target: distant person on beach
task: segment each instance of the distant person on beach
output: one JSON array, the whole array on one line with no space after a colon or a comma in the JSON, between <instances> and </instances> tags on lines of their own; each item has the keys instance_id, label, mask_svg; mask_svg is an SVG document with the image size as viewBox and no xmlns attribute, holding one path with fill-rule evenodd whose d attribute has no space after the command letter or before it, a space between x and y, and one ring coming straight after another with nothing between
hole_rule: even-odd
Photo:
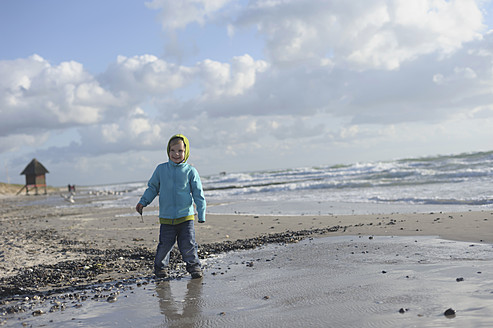
<instances>
[{"instance_id":1,"label":"distant person on beach","mask_svg":"<svg viewBox=\"0 0 493 328\"><path fill-rule=\"evenodd\" d=\"M158 165L148 182L148 186L136 207L136 211L142 215L143 208L151 203L158 194L159 196L159 210L160 230L159 241L155 257L154 268L156 276L162 278L167 277L167 267L169 263L170 253L176 241L183 259L186 263L186 269L194 279L202 277L202 271L197 251L197 244L195 240L194 219L194 206L195 202L199 224L205 222L206 203L199 174L195 168L186 162L190 152L188 139L184 135L178 134L171 137L168 143L167 150L169 161Z\"/></svg>"},{"instance_id":2,"label":"distant person on beach","mask_svg":"<svg viewBox=\"0 0 493 328\"><path fill-rule=\"evenodd\" d=\"M68 192L72 192L75 193L75 185L72 185L68 184Z\"/></svg>"}]
</instances>

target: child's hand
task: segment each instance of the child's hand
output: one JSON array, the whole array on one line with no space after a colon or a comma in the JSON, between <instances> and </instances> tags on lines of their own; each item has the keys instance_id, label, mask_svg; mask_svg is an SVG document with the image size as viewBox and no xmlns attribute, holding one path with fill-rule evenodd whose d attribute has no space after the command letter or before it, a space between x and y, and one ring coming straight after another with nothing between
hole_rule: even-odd
<instances>
[{"instance_id":1,"label":"child's hand","mask_svg":"<svg viewBox=\"0 0 493 328\"><path fill-rule=\"evenodd\" d=\"M140 203L139 202L136 206L136 210L141 216L142 214L143 208L144 206Z\"/></svg>"}]
</instances>

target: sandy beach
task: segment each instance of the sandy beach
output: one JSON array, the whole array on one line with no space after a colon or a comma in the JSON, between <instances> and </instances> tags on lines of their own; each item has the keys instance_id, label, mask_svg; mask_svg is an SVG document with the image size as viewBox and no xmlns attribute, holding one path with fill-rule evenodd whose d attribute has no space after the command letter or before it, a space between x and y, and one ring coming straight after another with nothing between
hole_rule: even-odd
<instances>
[{"instance_id":1,"label":"sandy beach","mask_svg":"<svg viewBox=\"0 0 493 328\"><path fill-rule=\"evenodd\" d=\"M9 325L23 316L28 320L35 312L28 310L13 310L12 306L22 293L29 298L41 294L45 295L82 289L95 284L123 281L135 282L140 279L152 279L152 260L158 235L158 221L154 215L145 215L158 209L146 207L143 218L134 213L133 204L126 208L98 206L49 206L37 204L39 199L51 196L1 196L0 201L1 210L0 221L0 264L2 323ZM413 213L398 213L374 215L335 215L321 216L303 215L297 216L209 214L205 224L196 224L196 233L201 257L205 258L225 251L249 249L271 243L284 245L310 238L363 236L376 239L376 236L436 236L444 240L459 241L488 245L493 243L493 211L447 212L445 205L443 212ZM177 259L175 279L189 279ZM212 270L205 267L205 284ZM241 270L234 275L238 280L241 275ZM62 273L54 276L54 272Z\"/></svg>"},{"instance_id":2,"label":"sandy beach","mask_svg":"<svg viewBox=\"0 0 493 328\"><path fill-rule=\"evenodd\" d=\"M0 266L0 278L16 274L16 270L39 264L51 264L70 259L77 259L81 255L70 251L71 248L78 248L82 245L101 250L139 247L154 250L157 244L159 225L156 216L147 216L146 212L157 211L157 207L146 208L142 218L131 208L86 207L68 206L61 208L49 207L37 205L35 201L37 196L0 197L1 214L0 220L2 252ZM252 238L291 231L305 231L312 236L368 235L383 236L438 236L445 239L474 242L493 243L493 211L473 211L453 213L441 212L402 214L397 213L376 215L297 216L208 214L206 224L196 224L196 237L199 244L218 243Z\"/></svg>"}]
</instances>

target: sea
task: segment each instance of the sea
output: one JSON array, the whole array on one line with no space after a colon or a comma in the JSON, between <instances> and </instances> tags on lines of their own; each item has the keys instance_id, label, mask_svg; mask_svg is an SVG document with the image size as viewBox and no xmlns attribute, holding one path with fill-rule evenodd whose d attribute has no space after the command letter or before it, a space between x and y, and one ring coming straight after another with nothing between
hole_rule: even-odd
<instances>
[{"instance_id":1,"label":"sea","mask_svg":"<svg viewBox=\"0 0 493 328\"><path fill-rule=\"evenodd\" d=\"M245 172L225 172L201 177L209 213L223 214L296 215L371 214L382 213L406 213L436 211L453 211L486 210L493 209L493 151L488 151L371 162L362 162L340 165L323 165L311 167ZM134 206L146 188L147 181L78 187L78 193L114 195L112 199L96 200L91 204L116 207ZM157 206L157 198L151 205Z\"/></svg>"}]
</instances>

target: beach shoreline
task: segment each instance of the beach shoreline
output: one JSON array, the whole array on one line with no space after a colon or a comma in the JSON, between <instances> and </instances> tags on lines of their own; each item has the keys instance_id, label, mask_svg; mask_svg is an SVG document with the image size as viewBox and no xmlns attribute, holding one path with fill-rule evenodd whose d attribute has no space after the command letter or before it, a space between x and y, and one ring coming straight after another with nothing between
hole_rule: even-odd
<instances>
[{"instance_id":1,"label":"beach shoreline","mask_svg":"<svg viewBox=\"0 0 493 328\"><path fill-rule=\"evenodd\" d=\"M79 253L73 250L84 248L104 250L127 249L137 248L153 252L157 244L159 224L156 216L146 214L157 211L157 207L146 208L142 218L134 211L133 207L49 206L36 204L36 197L26 196L0 198L0 205L3 209L0 218L2 252L0 260L1 278L16 274L20 270L40 264L55 264L62 261L84 259L89 255ZM403 213L352 215L261 215L239 214L208 214L206 223L200 224L195 222L197 241L199 245L220 243L264 237L274 234L300 232L305 235L316 236L364 235L401 236L437 236L444 239L473 242L493 243L493 210L458 212L447 212L444 205L444 211L423 213Z\"/></svg>"},{"instance_id":2,"label":"beach shoreline","mask_svg":"<svg viewBox=\"0 0 493 328\"><path fill-rule=\"evenodd\" d=\"M142 219L132 207L92 206L73 206L69 205L47 206L38 202L41 198L29 196L0 197L0 205L3 209L0 219L0 242L2 249L0 256L1 305L7 308L12 305L11 301L23 294L27 297L79 290L90 286L112 282L134 283L142 279L149 281L153 279L152 264L159 231L157 216L150 214L157 211L157 207L146 208ZM437 236L443 239L476 243L493 244L493 210L458 212L447 212L444 205L444 211L423 213L400 213L361 215L262 215L240 214L208 214L206 224L195 223L199 254L203 259L216 254L254 248L271 243L286 244L298 242L307 238L336 236ZM188 277L177 252L172 256L173 272L170 279Z\"/></svg>"}]
</instances>

